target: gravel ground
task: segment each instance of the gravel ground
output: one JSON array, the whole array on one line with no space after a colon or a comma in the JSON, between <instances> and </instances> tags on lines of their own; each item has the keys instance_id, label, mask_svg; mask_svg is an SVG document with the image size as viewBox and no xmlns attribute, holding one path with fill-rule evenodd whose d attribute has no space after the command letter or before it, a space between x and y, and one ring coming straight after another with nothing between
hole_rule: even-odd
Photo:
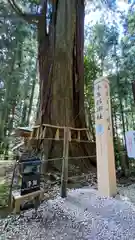
<instances>
[{"instance_id":1,"label":"gravel ground","mask_svg":"<svg viewBox=\"0 0 135 240\"><path fill-rule=\"evenodd\" d=\"M97 195L97 191L87 187L82 189L70 190L66 199L62 199L58 197L54 200L49 200L43 203L38 210L37 217L34 216L34 210L31 210L24 213L23 216L14 217L10 217L7 219L0 220L0 240L6 240L10 239L14 240L18 239L19 240L54 240L73 240L77 239L82 240L108 240L116 239L131 240L135 239L135 210L134 205L127 201L127 202L115 199L109 198L102 198ZM7 222L9 224L4 224Z\"/></svg>"},{"instance_id":2,"label":"gravel ground","mask_svg":"<svg viewBox=\"0 0 135 240\"><path fill-rule=\"evenodd\" d=\"M122 199L126 201L131 202L135 204L135 184L132 184L128 186L124 186L118 187L118 190L121 196L121 200Z\"/></svg>"}]
</instances>

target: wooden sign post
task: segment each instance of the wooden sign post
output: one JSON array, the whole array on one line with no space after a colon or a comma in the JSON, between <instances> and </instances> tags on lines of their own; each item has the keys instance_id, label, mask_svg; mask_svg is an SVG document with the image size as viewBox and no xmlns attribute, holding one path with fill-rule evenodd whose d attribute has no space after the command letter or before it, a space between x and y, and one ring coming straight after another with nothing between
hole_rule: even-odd
<instances>
[{"instance_id":1,"label":"wooden sign post","mask_svg":"<svg viewBox=\"0 0 135 240\"><path fill-rule=\"evenodd\" d=\"M103 196L112 196L116 195L116 182L115 161L114 155L113 136L112 131L111 110L110 97L109 80L104 77L95 80L94 86L95 108L95 114L96 136L96 142L97 162L97 166L98 186L98 190L100 195Z\"/></svg>"}]
</instances>

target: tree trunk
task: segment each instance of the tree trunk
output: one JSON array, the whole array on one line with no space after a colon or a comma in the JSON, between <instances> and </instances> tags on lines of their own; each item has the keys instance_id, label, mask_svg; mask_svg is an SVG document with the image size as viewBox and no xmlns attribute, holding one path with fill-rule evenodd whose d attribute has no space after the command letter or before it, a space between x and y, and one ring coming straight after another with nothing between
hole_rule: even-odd
<instances>
[{"instance_id":1,"label":"tree trunk","mask_svg":"<svg viewBox=\"0 0 135 240\"><path fill-rule=\"evenodd\" d=\"M28 111L26 125L29 125L30 121L30 119L32 108L33 101L35 88L36 82L36 76L33 80L31 93L30 98Z\"/></svg>"},{"instance_id":2,"label":"tree trunk","mask_svg":"<svg viewBox=\"0 0 135 240\"><path fill-rule=\"evenodd\" d=\"M83 77L84 73L83 67L84 61L83 56L84 34L84 0L57 0L52 6L52 10L49 28L49 33L47 32L48 24L44 20L47 13L47 1L42 10L42 17L39 22L38 27L39 57L40 88L41 117L41 123L49 123L55 125L75 127L81 128L86 126L85 122L84 99L84 81ZM70 147L70 154L75 156L79 155L82 156L87 154L92 156L91 146L72 144ZM47 157L51 155L61 157L61 147L52 142L47 145L45 149ZM92 147L95 155L95 145ZM83 136L85 140L87 136Z\"/></svg>"},{"instance_id":3,"label":"tree trunk","mask_svg":"<svg viewBox=\"0 0 135 240\"><path fill-rule=\"evenodd\" d=\"M29 96L28 98L29 94L29 90L30 82L30 78L29 76L24 86L24 101L22 113L21 126L27 126L27 118L29 103Z\"/></svg>"}]
</instances>

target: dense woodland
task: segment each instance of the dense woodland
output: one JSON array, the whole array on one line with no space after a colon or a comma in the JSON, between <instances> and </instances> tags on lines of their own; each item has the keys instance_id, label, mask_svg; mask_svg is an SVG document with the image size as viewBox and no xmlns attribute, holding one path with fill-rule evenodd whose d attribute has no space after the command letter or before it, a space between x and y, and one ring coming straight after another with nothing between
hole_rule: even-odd
<instances>
[{"instance_id":1,"label":"dense woodland","mask_svg":"<svg viewBox=\"0 0 135 240\"><path fill-rule=\"evenodd\" d=\"M126 151L124 144L125 132L130 129L134 129L135 117L134 99L132 89L132 83L135 79L135 69L134 65L135 53L135 39L134 35L135 15L133 7L125 12L116 6L112 0L112 4L101 2L96 6L86 1L86 3L82 0L72 1L60 0L54 1L22 0L18 1L0 1L0 61L1 65L0 72L0 148L1 154L9 155L12 138L11 138L13 130L18 126L24 126L33 125L37 122L78 127L89 127L92 141L95 141L94 109L93 86L94 80L100 76L107 75L110 81L111 87L111 96L113 127L114 140L116 160L116 168L121 167L125 174L130 162L126 155ZM87 19L95 10L100 12L97 22L95 21L86 23L84 28L84 7L86 12L85 14ZM72 151L76 151L78 155L84 155L87 149L82 146L82 150L73 148Z\"/></svg>"}]
</instances>

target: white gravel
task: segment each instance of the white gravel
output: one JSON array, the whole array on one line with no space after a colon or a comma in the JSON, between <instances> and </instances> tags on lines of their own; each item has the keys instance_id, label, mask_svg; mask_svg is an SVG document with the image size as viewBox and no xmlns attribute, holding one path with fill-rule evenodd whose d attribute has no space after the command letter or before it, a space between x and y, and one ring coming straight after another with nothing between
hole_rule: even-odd
<instances>
[{"instance_id":1,"label":"white gravel","mask_svg":"<svg viewBox=\"0 0 135 240\"><path fill-rule=\"evenodd\" d=\"M134 184L127 186L123 187L125 186L118 188L119 192L121 195L123 200L125 200L131 202L135 204L135 184Z\"/></svg>"},{"instance_id":2,"label":"white gravel","mask_svg":"<svg viewBox=\"0 0 135 240\"><path fill-rule=\"evenodd\" d=\"M135 210L134 205L128 202L123 201L110 198L103 198L99 197L96 190L91 189L87 187L87 188L73 190L69 191L67 199L62 199L58 197L54 200L50 200L42 204L39 208L37 218L33 217L34 210L29 211L25 212L23 217L21 217L17 220L14 220L12 216L8 219L9 223L4 231L5 220L0 220L0 240L6 240L10 239L14 240L18 239L19 240L54 240L73 240L77 239L82 240L110 240L114 239L131 240L135 240Z\"/></svg>"}]
</instances>

